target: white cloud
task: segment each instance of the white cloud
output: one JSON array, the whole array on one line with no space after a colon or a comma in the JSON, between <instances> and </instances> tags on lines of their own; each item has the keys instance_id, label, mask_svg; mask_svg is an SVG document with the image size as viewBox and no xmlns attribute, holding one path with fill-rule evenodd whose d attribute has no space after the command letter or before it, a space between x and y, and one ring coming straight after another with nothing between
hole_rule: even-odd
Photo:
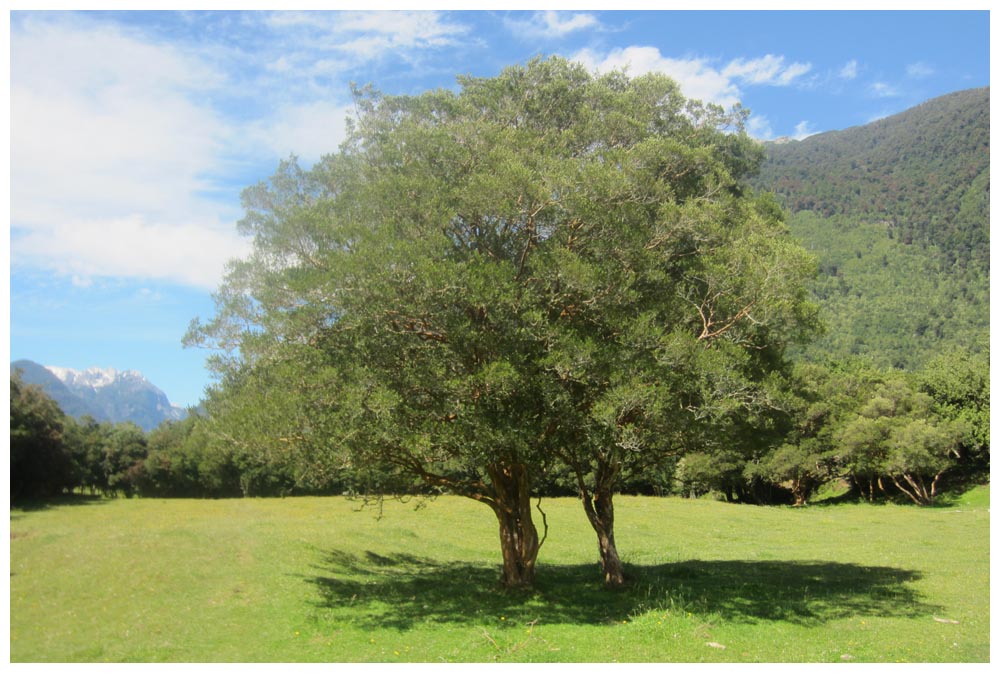
<instances>
[{"instance_id":1,"label":"white cloud","mask_svg":"<svg viewBox=\"0 0 1000 673\"><path fill-rule=\"evenodd\" d=\"M214 110L199 101L225 83L225 78L201 61L174 48L144 43L118 30L77 21L31 19L12 32L11 103L11 266L28 265L74 276L77 283L86 283L91 274L165 278L206 287L219 279L224 262L243 245L235 233L233 208L204 196L217 187L211 176L219 172L226 133L224 122Z\"/></svg>"},{"instance_id":2,"label":"white cloud","mask_svg":"<svg viewBox=\"0 0 1000 673\"><path fill-rule=\"evenodd\" d=\"M77 286L89 286L96 277L121 277L162 280L209 289L215 288L221 279L225 261L245 254L250 250L247 242L230 234L231 224L216 221L152 222L142 215L135 214L122 217L91 219L68 217L43 226L34 226L25 233L12 238L12 267L43 268L71 278Z\"/></svg>"},{"instance_id":3,"label":"white cloud","mask_svg":"<svg viewBox=\"0 0 1000 673\"><path fill-rule=\"evenodd\" d=\"M732 81L702 59L690 59L686 60L667 58L662 55L657 47L631 47L616 49L603 55L586 48L571 57L592 71L605 72L618 69L626 69L632 77L652 72L659 72L676 79L686 97L716 103L726 106L731 106L739 101L739 89Z\"/></svg>"},{"instance_id":4,"label":"white cloud","mask_svg":"<svg viewBox=\"0 0 1000 673\"><path fill-rule=\"evenodd\" d=\"M572 58L591 70L601 72L617 69L626 69L630 75L635 76L651 72L663 73L677 81L686 97L719 104L727 107L739 102L741 93L739 84L756 85L788 86L810 70L811 64L794 63L786 65L783 57L770 55L755 59L734 59L720 69L716 67L707 59L700 58L678 59L664 57L657 47L630 46L602 54L590 49L584 49L576 53Z\"/></svg>"},{"instance_id":5,"label":"white cloud","mask_svg":"<svg viewBox=\"0 0 1000 673\"><path fill-rule=\"evenodd\" d=\"M746 126L747 133L752 137L762 140L770 140L774 138L774 133L768 119L762 115L751 115L747 121Z\"/></svg>"},{"instance_id":6,"label":"white cloud","mask_svg":"<svg viewBox=\"0 0 1000 673\"><path fill-rule=\"evenodd\" d=\"M843 79L853 80L858 76L859 66L857 59L853 59L847 63L839 70L838 76Z\"/></svg>"},{"instance_id":7,"label":"white cloud","mask_svg":"<svg viewBox=\"0 0 1000 673\"><path fill-rule=\"evenodd\" d=\"M808 121L802 120L795 127L794 132L792 137L797 140L801 140L817 133L818 132L811 128Z\"/></svg>"},{"instance_id":8,"label":"white cloud","mask_svg":"<svg viewBox=\"0 0 1000 673\"><path fill-rule=\"evenodd\" d=\"M63 16L57 12L52 17L35 15L25 19L12 33L11 84L30 82L34 88L49 91L58 91L67 87L84 90L103 89L143 79L147 89L161 92L179 87L204 90L220 85L225 79L224 75L178 49L148 44L129 36L117 28Z\"/></svg>"},{"instance_id":9,"label":"white cloud","mask_svg":"<svg viewBox=\"0 0 1000 673\"><path fill-rule=\"evenodd\" d=\"M871 83L870 88L871 92L877 97L894 97L900 95L898 88L885 82L879 81Z\"/></svg>"},{"instance_id":10,"label":"white cloud","mask_svg":"<svg viewBox=\"0 0 1000 673\"><path fill-rule=\"evenodd\" d=\"M346 118L353 113L353 105L341 105L333 102L319 101L306 103L282 105L266 120L262 120L243 130L245 142L249 145L267 149L272 156L284 158L294 154L307 164L313 163L326 154L335 152L346 137Z\"/></svg>"},{"instance_id":11,"label":"white cloud","mask_svg":"<svg viewBox=\"0 0 1000 673\"><path fill-rule=\"evenodd\" d=\"M559 38L576 31L598 27L599 23L593 14L548 10L535 12L526 20L507 19L505 23L509 29L520 37L543 38Z\"/></svg>"},{"instance_id":12,"label":"white cloud","mask_svg":"<svg viewBox=\"0 0 1000 673\"><path fill-rule=\"evenodd\" d=\"M408 60L422 51L456 45L469 30L438 12L259 12L224 20L230 45L157 36L140 21L115 24L94 13L21 13L11 25L11 264L62 273L83 285L102 275L156 278L209 287L219 279L226 261L247 248L236 232L239 190L292 153L308 164L337 149L345 136L345 118L351 110L347 81L351 73L390 52Z\"/></svg>"},{"instance_id":13,"label":"white cloud","mask_svg":"<svg viewBox=\"0 0 1000 673\"><path fill-rule=\"evenodd\" d=\"M935 70L927 64L922 62L917 62L908 65L906 71L909 77L917 79L931 76L931 75L935 74Z\"/></svg>"},{"instance_id":14,"label":"white cloud","mask_svg":"<svg viewBox=\"0 0 1000 673\"><path fill-rule=\"evenodd\" d=\"M438 48L454 45L469 29L464 25L447 22L441 13L430 11L357 11L335 12L281 11L269 13L264 22L273 30L288 38L287 44L294 50L336 51L360 60L374 59L390 51L401 52L408 50Z\"/></svg>"},{"instance_id":15,"label":"white cloud","mask_svg":"<svg viewBox=\"0 0 1000 673\"><path fill-rule=\"evenodd\" d=\"M277 59L265 65L266 70L277 73L284 73L291 72L293 68L292 64L287 56L282 56Z\"/></svg>"},{"instance_id":16,"label":"white cloud","mask_svg":"<svg viewBox=\"0 0 1000 673\"><path fill-rule=\"evenodd\" d=\"M727 64L722 71L723 76L734 79L738 79L748 84L758 85L762 84L780 86L786 86L790 84L796 79L811 70L811 64L793 63L786 67L783 57L769 54L763 57L750 60L736 59Z\"/></svg>"},{"instance_id":17,"label":"white cloud","mask_svg":"<svg viewBox=\"0 0 1000 673\"><path fill-rule=\"evenodd\" d=\"M429 11L380 11L376 12L347 12L336 16L334 29L338 32L351 32L374 33L386 36L395 44L406 46L442 46L452 44L455 37L466 33L468 29L464 25L445 22L441 13Z\"/></svg>"}]
</instances>

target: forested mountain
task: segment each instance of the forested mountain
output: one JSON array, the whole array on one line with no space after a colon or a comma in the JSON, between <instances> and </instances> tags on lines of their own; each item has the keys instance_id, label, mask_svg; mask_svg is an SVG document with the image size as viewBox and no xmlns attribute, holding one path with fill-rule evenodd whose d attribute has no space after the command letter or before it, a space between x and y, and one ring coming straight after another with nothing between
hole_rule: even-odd
<instances>
[{"instance_id":1,"label":"forested mountain","mask_svg":"<svg viewBox=\"0 0 1000 673\"><path fill-rule=\"evenodd\" d=\"M859 127L815 135L804 140L768 144L768 158L758 181L777 193L792 212L811 211L824 216L845 215L883 224L888 234L906 244L917 243L937 246L947 259L964 264L970 261L989 265L988 213L989 203L989 88L958 92L937 98L899 114Z\"/></svg>"},{"instance_id":2,"label":"forested mountain","mask_svg":"<svg viewBox=\"0 0 1000 673\"><path fill-rule=\"evenodd\" d=\"M755 186L774 191L790 213L791 231L819 258L820 274L812 289L821 306L828 333L805 350L809 359L864 354L877 365L915 370L936 353L956 347L978 350L988 346L989 317L989 88L957 92L864 126L816 135L803 140L767 143L767 158Z\"/></svg>"}]
</instances>

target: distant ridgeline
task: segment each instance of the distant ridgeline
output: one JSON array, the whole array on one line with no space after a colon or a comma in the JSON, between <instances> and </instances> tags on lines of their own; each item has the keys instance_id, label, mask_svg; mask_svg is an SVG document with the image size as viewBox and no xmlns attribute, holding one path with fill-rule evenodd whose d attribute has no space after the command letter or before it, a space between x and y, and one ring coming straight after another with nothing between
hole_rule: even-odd
<instances>
[{"instance_id":1,"label":"distant ridgeline","mask_svg":"<svg viewBox=\"0 0 1000 673\"><path fill-rule=\"evenodd\" d=\"M766 144L768 157L754 185L774 192L790 213L790 230L819 258L819 277L812 289L821 306L828 333L803 351L807 359L861 354L879 365L916 370L931 356L946 349L965 348L976 351L988 348L989 312L989 87L958 92L937 98L899 114L858 127L815 135L804 140Z\"/></svg>"},{"instance_id":2,"label":"distant ridgeline","mask_svg":"<svg viewBox=\"0 0 1000 673\"><path fill-rule=\"evenodd\" d=\"M98 421L115 423L132 422L148 432L166 420L180 420L186 416L186 411L170 404L165 394L137 372L93 368L82 372L58 367L46 367L29 360L19 360L11 364L11 374L20 369L24 383L40 386L60 407L65 414L78 418L88 415Z\"/></svg>"}]
</instances>

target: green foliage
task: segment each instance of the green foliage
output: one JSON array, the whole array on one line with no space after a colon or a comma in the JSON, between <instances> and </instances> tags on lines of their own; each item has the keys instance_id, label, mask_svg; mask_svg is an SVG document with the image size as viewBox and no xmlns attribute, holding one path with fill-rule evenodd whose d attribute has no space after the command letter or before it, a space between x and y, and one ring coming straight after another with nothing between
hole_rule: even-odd
<instances>
[{"instance_id":1,"label":"green foliage","mask_svg":"<svg viewBox=\"0 0 1000 673\"><path fill-rule=\"evenodd\" d=\"M196 413L191 413L184 420L165 422L148 434L148 456L144 462L144 476L141 494L174 497L212 497L262 494L258 492L249 493L241 490L240 486L251 481L249 477L242 474L238 466L232 463L223 447L213 442L207 428L208 418Z\"/></svg>"},{"instance_id":2,"label":"green foliage","mask_svg":"<svg viewBox=\"0 0 1000 673\"><path fill-rule=\"evenodd\" d=\"M919 370L941 353L953 350L982 352L989 330L989 275L981 270L960 268L942 262L937 247L907 246L888 236L886 225L848 216L822 217L810 212L800 212L790 217L789 226L794 236L819 259L819 275L809 288L819 305L826 332L808 344L795 350L796 357L819 362L861 356L877 367Z\"/></svg>"},{"instance_id":3,"label":"green foliage","mask_svg":"<svg viewBox=\"0 0 1000 673\"><path fill-rule=\"evenodd\" d=\"M131 422L114 426L104 444L102 467L111 493L122 493L128 497L135 495L144 476L143 462L147 455L146 437L141 428Z\"/></svg>"},{"instance_id":4,"label":"green foliage","mask_svg":"<svg viewBox=\"0 0 1000 673\"><path fill-rule=\"evenodd\" d=\"M768 145L768 158L756 182L775 191L792 212L810 211L825 217L840 215L869 222L883 222L895 238L906 245L923 244L937 246L942 264L989 269L989 88L956 92L925 103L897 115L855 128L816 135L802 141Z\"/></svg>"},{"instance_id":5,"label":"green foliage","mask_svg":"<svg viewBox=\"0 0 1000 673\"><path fill-rule=\"evenodd\" d=\"M725 494L729 501L733 500L735 491L742 484L745 465L745 461L739 453L731 451L718 451L713 453L699 452L691 452L684 455L679 461L676 476L682 493L691 497L699 497L713 491Z\"/></svg>"},{"instance_id":6,"label":"green foliage","mask_svg":"<svg viewBox=\"0 0 1000 673\"><path fill-rule=\"evenodd\" d=\"M78 419L68 418L66 426L66 441L79 468L79 481L77 485L86 489L93 495L97 493L110 494L111 492L104 464L105 445L114 427L111 423L99 423L88 415Z\"/></svg>"},{"instance_id":7,"label":"green foliage","mask_svg":"<svg viewBox=\"0 0 1000 673\"><path fill-rule=\"evenodd\" d=\"M861 358L824 363L798 362L789 380L791 397L786 408L790 427L782 441L758 458L745 459L744 483L759 479L790 490L797 504L804 504L825 482L847 480L855 494L869 498L904 495L923 504L930 504L944 485L959 489L965 482L981 480L988 468L989 440L977 439L988 426L988 375L988 355L948 354L924 370L911 374L875 368ZM725 461L718 463L718 470L726 466Z\"/></svg>"},{"instance_id":8,"label":"green foliage","mask_svg":"<svg viewBox=\"0 0 1000 673\"><path fill-rule=\"evenodd\" d=\"M811 495L827 478L828 470L826 466L828 455L817 438L804 438L797 444L784 444L769 454L756 473L774 483L779 484L788 483L796 505L805 504Z\"/></svg>"},{"instance_id":9,"label":"green foliage","mask_svg":"<svg viewBox=\"0 0 1000 673\"><path fill-rule=\"evenodd\" d=\"M846 477L871 498L876 484L883 493L887 493L887 482L918 504L933 504L939 482L945 471L954 466L958 457L957 448L963 433L960 427L934 414L932 398L916 389L912 381L897 375L889 377L871 393L860 409L858 416L844 425L835 436L842 453L838 459Z\"/></svg>"},{"instance_id":10,"label":"green foliage","mask_svg":"<svg viewBox=\"0 0 1000 673\"><path fill-rule=\"evenodd\" d=\"M754 184L774 191L792 214L788 222L796 238L818 256L820 275L810 288L820 305L827 333L804 349L800 355L816 361L862 355L877 366L917 370L939 354L953 349L982 351L989 329L989 88L946 95L897 115L856 128L816 135L800 142L767 145L768 158Z\"/></svg>"},{"instance_id":11,"label":"green foliage","mask_svg":"<svg viewBox=\"0 0 1000 673\"><path fill-rule=\"evenodd\" d=\"M961 431L960 452L963 459L979 469L989 469L990 413L990 365L988 352L956 351L942 353L930 361L917 377L920 388L934 399L936 413L951 422Z\"/></svg>"},{"instance_id":12,"label":"green foliage","mask_svg":"<svg viewBox=\"0 0 1000 673\"><path fill-rule=\"evenodd\" d=\"M110 497L139 495L212 497L241 495L275 495L289 491L291 479L279 469L236 461L225 444L217 442L208 430L208 419L195 413L180 421L169 421L147 434L134 424L99 423L89 416L78 419L64 416L58 405L37 386L24 385L16 375L11 378L11 471L12 499L34 498L81 490Z\"/></svg>"},{"instance_id":13,"label":"green foliage","mask_svg":"<svg viewBox=\"0 0 1000 673\"><path fill-rule=\"evenodd\" d=\"M826 373L855 391L845 396L828 386L799 385L804 402L796 412L800 427L790 436L790 452L826 471L827 478L845 476L862 495L902 493L921 503L931 502L943 474L960 479L988 471L989 197L989 89L958 92L864 127L815 136L801 142L768 145L768 157L755 184L774 190L793 214L788 223L793 233L819 259L819 275L809 288L820 305L826 333L793 353L799 361L816 363L813 378L832 360L867 370L868 390L848 382L840 364ZM902 378L890 370L914 372L917 378Z\"/></svg>"},{"instance_id":14,"label":"green foliage","mask_svg":"<svg viewBox=\"0 0 1000 673\"><path fill-rule=\"evenodd\" d=\"M217 314L208 324L194 323L188 339L226 350L215 362L223 382L209 406L215 428L246 458L272 471L285 464L296 485L339 478L349 470L406 489L406 479L487 502L500 519L502 540L507 516L529 529L511 537L533 539L527 497L547 471L568 467L603 547L613 548L611 495L626 478L661 466L705 436L712 421L726 424L714 441L745 443L747 432L772 412L773 374L782 367L787 344L809 335L816 321L802 284L815 270L812 258L791 241L775 200L749 191L745 180L762 159L761 148L743 133L744 112L684 100L675 82L662 76L592 75L580 66L556 57L506 69L497 78L459 78L459 91L433 91L417 96L384 96L370 89L356 91L357 116L345 145L308 171L286 161L271 180L246 190L241 231L253 237L254 253L233 265L217 298Z\"/></svg>"},{"instance_id":15,"label":"green foliage","mask_svg":"<svg viewBox=\"0 0 1000 673\"><path fill-rule=\"evenodd\" d=\"M76 469L71 452L65 441L64 434L65 417L58 405L37 386L24 384L17 371L10 378L10 492L12 500L55 495L73 487L76 479Z\"/></svg>"}]
</instances>

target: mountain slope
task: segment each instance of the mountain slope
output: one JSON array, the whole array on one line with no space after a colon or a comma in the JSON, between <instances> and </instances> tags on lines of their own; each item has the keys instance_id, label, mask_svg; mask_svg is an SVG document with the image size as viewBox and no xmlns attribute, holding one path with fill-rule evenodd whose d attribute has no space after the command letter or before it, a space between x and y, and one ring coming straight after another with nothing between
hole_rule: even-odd
<instances>
[{"instance_id":1,"label":"mountain slope","mask_svg":"<svg viewBox=\"0 0 1000 673\"><path fill-rule=\"evenodd\" d=\"M828 332L801 352L806 359L861 355L880 365L913 370L944 349L985 350L989 344L989 88L957 92L868 125L814 136L802 141L767 144L767 158L755 185L775 192L790 212L789 226L793 234L819 258L819 276L812 287Z\"/></svg>"},{"instance_id":2,"label":"mountain slope","mask_svg":"<svg viewBox=\"0 0 1000 673\"><path fill-rule=\"evenodd\" d=\"M768 157L756 183L776 193L791 212L810 211L826 216L845 215L885 223L888 234L907 244L935 245L947 261L989 267L989 87L958 92L933 99L899 114L859 127L812 136L802 141L767 144Z\"/></svg>"},{"instance_id":3,"label":"mountain slope","mask_svg":"<svg viewBox=\"0 0 1000 673\"><path fill-rule=\"evenodd\" d=\"M22 380L26 383L39 386L58 404L65 414L78 418L88 414L99 420L108 420L98 416L100 412L68 388L58 377L45 367L30 360L20 360L11 364L11 374L16 370L22 370Z\"/></svg>"},{"instance_id":4,"label":"mountain slope","mask_svg":"<svg viewBox=\"0 0 1000 673\"><path fill-rule=\"evenodd\" d=\"M26 383L40 385L60 406L66 414L78 418L88 415L99 421L108 421L113 423L132 422L148 432L166 420L177 420L184 417L185 411L171 405L165 394L137 372L92 368L82 372L64 368L43 366L28 360L21 360L11 364L11 373L16 369L22 370L22 378Z\"/></svg>"}]
</instances>

